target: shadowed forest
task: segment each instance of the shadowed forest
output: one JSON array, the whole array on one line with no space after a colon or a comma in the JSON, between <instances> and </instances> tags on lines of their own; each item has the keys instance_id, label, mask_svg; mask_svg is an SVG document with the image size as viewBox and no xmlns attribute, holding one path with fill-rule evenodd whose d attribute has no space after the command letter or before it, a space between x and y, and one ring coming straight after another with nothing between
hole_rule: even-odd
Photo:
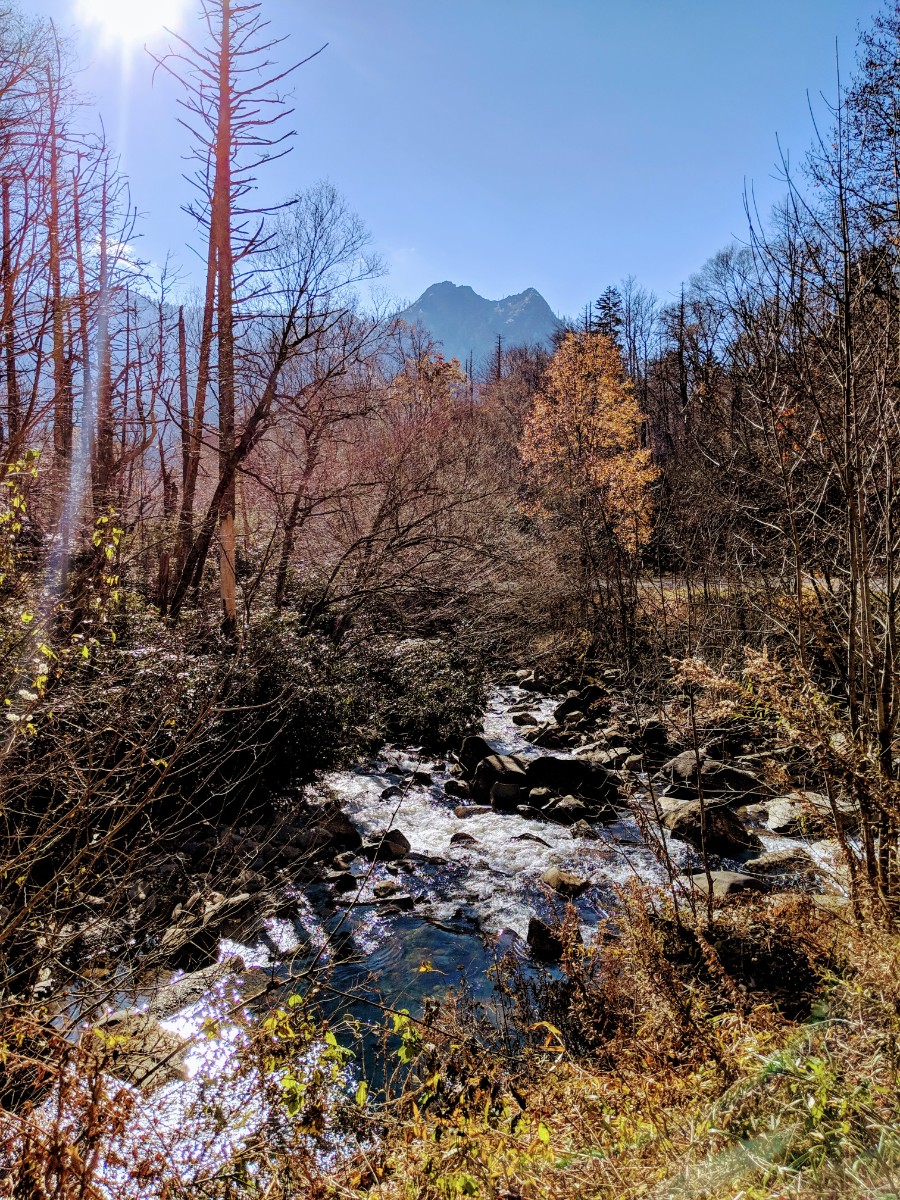
<instances>
[{"instance_id":1,"label":"shadowed forest","mask_svg":"<svg viewBox=\"0 0 900 1200\"><path fill-rule=\"evenodd\" d=\"M446 359L426 329L405 324L372 286L385 272L362 219L328 181L261 208L256 182L292 146L291 79L303 70L255 0L199 0L197 19L154 65L178 85L189 163L182 201L196 221L202 286L139 259L140 205L83 94L73 51L52 26L4 4L0 25L0 1195L25 1200L287 1197L777 1200L900 1195L900 664L900 6L890 1L860 40L855 65L810 126L811 152L783 168L783 202L770 214L748 207L747 237L699 265L675 302L661 301L635 280L597 280L598 299L558 328L552 346L503 346L484 364Z\"/></svg>"}]
</instances>

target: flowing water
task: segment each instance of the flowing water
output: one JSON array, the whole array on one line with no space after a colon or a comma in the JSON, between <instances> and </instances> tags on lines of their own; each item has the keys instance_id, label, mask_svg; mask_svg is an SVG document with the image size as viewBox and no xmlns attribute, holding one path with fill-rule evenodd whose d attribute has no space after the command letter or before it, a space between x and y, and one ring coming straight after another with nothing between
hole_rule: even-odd
<instances>
[{"instance_id":1,"label":"flowing water","mask_svg":"<svg viewBox=\"0 0 900 1200\"><path fill-rule=\"evenodd\" d=\"M461 802L444 795L447 767L408 748L385 747L375 758L352 769L329 774L317 787L322 796L335 797L365 838L377 837L389 828L400 830L410 842L411 854L397 862L372 863L360 856L351 865L357 888L336 897L325 883L298 890L294 914L269 920L253 946L223 941L219 958L239 953L247 968L269 971L288 990L307 991L314 977L325 986L318 999L328 1008L383 1028L385 1017L382 1005L420 1012L426 999L462 987L476 1000L488 1001L492 990L490 967L506 952L526 958L525 937L532 914L551 919L565 903L540 882L550 866L570 869L592 884L576 902L586 942L594 926L613 912L617 890L631 879L660 880L658 861L643 844L635 818L624 812L618 821L595 826L594 837L578 837L568 828L490 810L461 818L453 810ZM202 1146L204 1161L219 1159L253 1132L261 1117L233 1072L235 1043L244 1035L226 1022L211 1038L204 1033L210 1018L219 1016L242 998L239 977L222 984L203 1000L163 1022L165 1027L195 1040L187 1059L188 1081L168 1083L144 1102L133 1132L139 1143L163 1145L168 1156L189 1172ZM503 752L529 757L553 752L533 748L513 721L510 709L525 703L541 721L549 716L556 701L538 699L513 686L495 690L483 721L484 735ZM338 1088L354 1090L360 1071L377 1082L379 1066L373 1045L364 1042L359 1058L342 1073ZM676 870L696 863L691 851L677 840L668 846ZM764 836L765 850L794 844L786 839ZM216 1120L207 1129L210 1094L216 1094ZM397 893L380 900L375 893L392 884ZM322 1153L341 1154L340 1137L334 1143ZM312 1066L321 1047L312 1047L307 1060ZM825 862L825 848L812 847L816 857Z\"/></svg>"}]
</instances>

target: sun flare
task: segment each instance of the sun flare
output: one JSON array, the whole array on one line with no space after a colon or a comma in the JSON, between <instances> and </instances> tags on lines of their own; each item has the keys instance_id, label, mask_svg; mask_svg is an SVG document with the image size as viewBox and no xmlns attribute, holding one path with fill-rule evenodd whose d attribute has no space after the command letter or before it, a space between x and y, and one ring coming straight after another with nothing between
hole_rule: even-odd
<instances>
[{"instance_id":1,"label":"sun flare","mask_svg":"<svg viewBox=\"0 0 900 1200\"><path fill-rule=\"evenodd\" d=\"M177 25L183 9L183 0L75 0L76 18L85 25L93 28L104 41L125 46L138 45L163 29Z\"/></svg>"}]
</instances>

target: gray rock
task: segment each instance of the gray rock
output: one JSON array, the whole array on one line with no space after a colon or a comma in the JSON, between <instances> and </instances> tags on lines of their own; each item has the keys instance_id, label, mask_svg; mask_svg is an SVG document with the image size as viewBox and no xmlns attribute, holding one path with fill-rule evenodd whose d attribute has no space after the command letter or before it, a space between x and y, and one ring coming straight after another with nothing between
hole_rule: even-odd
<instances>
[{"instance_id":1,"label":"gray rock","mask_svg":"<svg viewBox=\"0 0 900 1200\"><path fill-rule=\"evenodd\" d=\"M525 787L526 779L524 761L515 756L492 754L481 760L476 768L471 787L472 797L482 804L489 799L493 786L498 783L513 785L519 788Z\"/></svg>"},{"instance_id":2,"label":"gray rock","mask_svg":"<svg viewBox=\"0 0 900 1200\"><path fill-rule=\"evenodd\" d=\"M810 791L798 791L769 801L768 808L767 828L778 834L794 837L798 836L819 837L833 833L835 826L831 806L826 795ZM840 800L837 805L843 827L850 833L859 827L859 816L854 806L845 800Z\"/></svg>"},{"instance_id":3,"label":"gray rock","mask_svg":"<svg viewBox=\"0 0 900 1200\"><path fill-rule=\"evenodd\" d=\"M82 1035L81 1047L94 1061L100 1070L149 1092L170 1082L188 1078L183 1063L190 1041L164 1028L155 1017L146 1012L130 1009L112 1013Z\"/></svg>"},{"instance_id":4,"label":"gray rock","mask_svg":"<svg viewBox=\"0 0 900 1200\"><path fill-rule=\"evenodd\" d=\"M761 848L760 840L754 833L746 828L735 814L725 805L706 803L706 820L705 843L707 853L720 856L733 857ZM673 836L687 842L698 850L702 850L703 838L701 802L691 800L664 816L663 823Z\"/></svg>"},{"instance_id":5,"label":"gray rock","mask_svg":"<svg viewBox=\"0 0 900 1200\"><path fill-rule=\"evenodd\" d=\"M769 891L771 886L769 882L759 877L736 872L724 871L710 871L713 887L712 891L714 897L721 898L746 892L764 892ZM695 888L704 894L708 894L708 881L705 873L695 873L690 877Z\"/></svg>"},{"instance_id":6,"label":"gray rock","mask_svg":"<svg viewBox=\"0 0 900 1200\"><path fill-rule=\"evenodd\" d=\"M598 840L601 836L597 830L585 819L579 819L571 826L571 833L574 838L579 838L589 840Z\"/></svg>"},{"instance_id":7,"label":"gray rock","mask_svg":"<svg viewBox=\"0 0 900 1200\"><path fill-rule=\"evenodd\" d=\"M815 864L809 854L799 846L770 852L744 862L745 870L752 873L767 875L799 875L812 874L815 870Z\"/></svg>"},{"instance_id":8,"label":"gray rock","mask_svg":"<svg viewBox=\"0 0 900 1200\"><path fill-rule=\"evenodd\" d=\"M569 795L551 803L544 811L557 823L570 826L581 820L586 819L589 810L583 801L573 796Z\"/></svg>"}]
</instances>

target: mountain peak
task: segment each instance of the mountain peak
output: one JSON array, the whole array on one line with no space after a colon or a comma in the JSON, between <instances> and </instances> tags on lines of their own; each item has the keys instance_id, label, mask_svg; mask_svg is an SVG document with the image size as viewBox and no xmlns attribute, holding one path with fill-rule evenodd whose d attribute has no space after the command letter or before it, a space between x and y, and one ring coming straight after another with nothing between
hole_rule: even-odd
<instances>
[{"instance_id":1,"label":"mountain peak","mask_svg":"<svg viewBox=\"0 0 900 1200\"><path fill-rule=\"evenodd\" d=\"M441 345L446 357L465 361L471 353L477 366L494 353L498 336L502 337L507 346L520 345L548 345L559 323L543 296L533 287L499 300L489 300L477 294L471 286L444 280L430 286L417 301L398 315L411 324L421 323Z\"/></svg>"}]
</instances>

